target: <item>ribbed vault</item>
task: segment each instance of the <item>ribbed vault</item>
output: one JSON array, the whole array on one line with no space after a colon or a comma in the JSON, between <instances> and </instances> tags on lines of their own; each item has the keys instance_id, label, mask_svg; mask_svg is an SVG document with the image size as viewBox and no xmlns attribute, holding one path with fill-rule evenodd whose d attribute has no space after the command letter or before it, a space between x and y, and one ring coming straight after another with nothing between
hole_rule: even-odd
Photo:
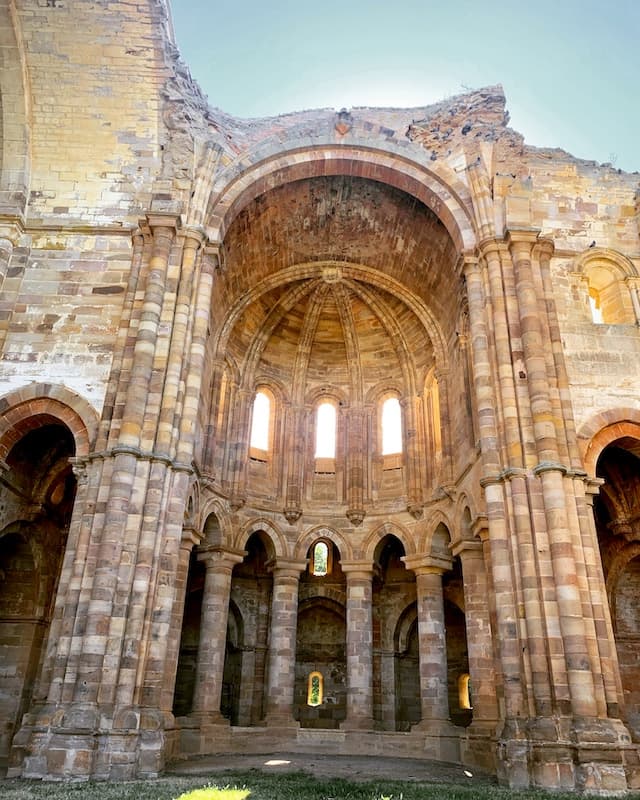
<instances>
[{"instance_id":1,"label":"ribbed vault","mask_svg":"<svg viewBox=\"0 0 640 800\"><path fill-rule=\"evenodd\" d=\"M387 383L408 397L420 391L429 369L438 361L438 344L454 338L462 287L456 250L445 227L433 212L414 198L388 185L358 177L339 175L293 181L260 195L241 211L227 232L223 245L223 269L216 284L214 307L235 307L235 313L221 321L215 337L219 355L234 361L244 386L249 391L261 380L275 380L293 403L299 404L326 385L335 388L350 403L364 403L369 393ZM420 310L430 315L431 329Z\"/></svg>"}]
</instances>

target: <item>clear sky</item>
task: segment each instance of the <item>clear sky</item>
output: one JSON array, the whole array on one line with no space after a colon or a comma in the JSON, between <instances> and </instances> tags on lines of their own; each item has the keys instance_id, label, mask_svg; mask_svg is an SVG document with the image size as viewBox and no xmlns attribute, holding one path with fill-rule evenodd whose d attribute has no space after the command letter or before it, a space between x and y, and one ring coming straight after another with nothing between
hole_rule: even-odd
<instances>
[{"instance_id":1,"label":"clear sky","mask_svg":"<svg viewBox=\"0 0 640 800\"><path fill-rule=\"evenodd\" d=\"M182 54L211 104L239 117L265 116L318 107L386 106L407 107L425 105L468 90L499 83L504 86L512 127L524 134L527 144L564 148L576 156L612 164L627 171L640 171L640 0L398 0L171 0L176 37Z\"/></svg>"}]
</instances>

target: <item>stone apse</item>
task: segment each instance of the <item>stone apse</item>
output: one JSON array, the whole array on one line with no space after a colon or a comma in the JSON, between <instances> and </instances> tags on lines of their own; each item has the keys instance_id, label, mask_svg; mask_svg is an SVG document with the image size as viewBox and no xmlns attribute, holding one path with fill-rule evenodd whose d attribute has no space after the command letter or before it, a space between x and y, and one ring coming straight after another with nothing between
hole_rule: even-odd
<instances>
[{"instance_id":1,"label":"stone apse","mask_svg":"<svg viewBox=\"0 0 640 800\"><path fill-rule=\"evenodd\" d=\"M509 127L502 88L479 89L420 109L326 109L257 120L239 120L209 106L177 53L166 3L0 1L0 767L13 777L118 779L158 775L173 760L209 753L291 750L312 753L388 754L455 761L492 770L503 784L620 793L639 786L637 741L640 730L640 344L638 175L531 145Z\"/></svg>"}]
</instances>

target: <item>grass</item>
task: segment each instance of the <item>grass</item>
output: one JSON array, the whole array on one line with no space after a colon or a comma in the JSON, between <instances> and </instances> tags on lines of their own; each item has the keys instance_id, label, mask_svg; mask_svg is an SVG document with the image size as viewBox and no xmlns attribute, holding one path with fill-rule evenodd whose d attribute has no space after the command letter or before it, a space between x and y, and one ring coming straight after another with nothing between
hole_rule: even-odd
<instances>
[{"instance_id":1,"label":"grass","mask_svg":"<svg viewBox=\"0 0 640 800\"><path fill-rule=\"evenodd\" d=\"M293 773L268 774L255 770L229 772L209 779L205 777L173 778L116 783L48 783L24 781L0 781L0 797L4 800L178 800L288 800L540 800L545 797L554 800L576 800L576 794L556 793L549 795L533 790L518 792L489 785L425 783L413 781L379 780L364 782L357 782L341 779L320 779L301 772Z\"/></svg>"}]
</instances>

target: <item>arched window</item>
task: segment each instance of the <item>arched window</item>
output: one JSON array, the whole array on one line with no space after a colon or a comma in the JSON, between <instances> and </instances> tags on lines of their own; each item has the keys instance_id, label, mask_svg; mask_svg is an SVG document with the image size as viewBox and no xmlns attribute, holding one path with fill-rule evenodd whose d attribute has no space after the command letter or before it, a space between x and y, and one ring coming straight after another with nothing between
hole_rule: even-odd
<instances>
[{"instance_id":1,"label":"arched window","mask_svg":"<svg viewBox=\"0 0 640 800\"><path fill-rule=\"evenodd\" d=\"M596 324L616 325L635 324L640 313L635 286L637 275L635 267L627 258L614 250L592 246L577 261L577 273L587 294L588 304L592 322Z\"/></svg>"},{"instance_id":2,"label":"arched window","mask_svg":"<svg viewBox=\"0 0 640 800\"><path fill-rule=\"evenodd\" d=\"M328 545L325 541L319 541L313 546L310 566L312 575L319 577L327 575L330 567L329 560L330 553Z\"/></svg>"},{"instance_id":3,"label":"arched window","mask_svg":"<svg viewBox=\"0 0 640 800\"><path fill-rule=\"evenodd\" d=\"M398 454L402 452L402 432L401 409L399 399L394 396L385 399L382 406L381 424L382 432L382 455Z\"/></svg>"},{"instance_id":4,"label":"arched window","mask_svg":"<svg viewBox=\"0 0 640 800\"><path fill-rule=\"evenodd\" d=\"M308 681L307 705L314 707L321 705L323 701L323 677L320 672L314 671L309 674Z\"/></svg>"},{"instance_id":5,"label":"arched window","mask_svg":"<svg viewBox=\"0 0 640 800\"><path fill-rule=\"evenodd\" d=\"M316 431L315 454L315 458L335 458L336 446L336 409L334 404L329 401L323 401L317 406L316 421Z\"/></svg>"},{"instance_id":6,"label":"arched window","mask_svg":"<svg viewBox=\"0 0 640 800\"><path fill-rule=\"evenodd\" d=\"M267 452L269 449L270 431L271 401L269 395L263 391L258 391L254 399L252 417L250 441L250 448Z\"/></svg>"}]
</instances>

